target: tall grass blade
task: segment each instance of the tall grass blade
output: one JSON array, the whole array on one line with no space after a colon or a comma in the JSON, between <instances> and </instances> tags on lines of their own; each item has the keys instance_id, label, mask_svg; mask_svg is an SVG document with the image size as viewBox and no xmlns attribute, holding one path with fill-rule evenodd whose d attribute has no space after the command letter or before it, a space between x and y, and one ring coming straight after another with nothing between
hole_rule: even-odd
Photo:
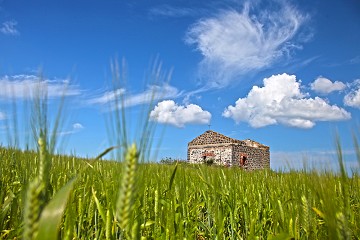
<instances>
[{"instance_id":1,"label":"tall grass blade","mask_svg":"<svg viewBox=\"0 0 360 240\"><path fill-rule=\"evenodd\" d=\"M360 148L358 140L356 136L354 135L356 134L353 134L353 138L355 150L357 158L357 160L360 167Z\"/></svg>"},{"instance_id":2,"label":"tall grass blade","mask_svg":"<svg viewBox=\"0 0 360 240\"><path fill-rule=\"evenodd\" d=\"M47 240L51 239L55 240L58 239L58 233L65 208L70 194L74 186L76 178L70 180L67 184L58 191L50 202L46 205L41 214L39 222L39 230L38 234L36 238L38 240Z\"/></svg>"},{"instance_id":3,"label":"tall grass blade","mask_svg":"<svg viewBox=\"0 0 360 240\"><path fill-rule=\"evenodd\" d=\"M338 136L337 134L336 139L336 145L338 161L340 169L341 177L342 175L343 180L346 180L347 176L347 174L344 163L343 155L341 146L339 134Z\"/></svg>"},{"instance_id":4,"label":"tall grass blade","mask_svg":"<svg viewBox=\"0 0 360 240\"><path fill-rule=\"evenodd\" d=\"M102 206L96 195L96 193L93 187L92 188L92 194L96 205L99 213L101 217L104 220L102 221L106 221L106 216Z\"/></svg>"},{"instance_id":5,"label":"tall grass blade","mask_svg":"<svg viewBox=\"0 0 360 240\"><path fill-rule=\"evenodd\" d=\"M170 191L172 187L175 177L178 166L178 163L176 163L176 165L173 171L169 182L168 191Z\"/></svg>"},{"instance_id":6,"label":"tall grass blade","mask_svg":"<svg viewBox=\"0 0 360 240\"><path fill-rule=\"evenodd\" d=\"M113 150L117 148L119 148L119 146L114 146L110 147L105 150L96 157L95 160L99 160L100 159L107 154Z\"/></svg>"}]
</instances>

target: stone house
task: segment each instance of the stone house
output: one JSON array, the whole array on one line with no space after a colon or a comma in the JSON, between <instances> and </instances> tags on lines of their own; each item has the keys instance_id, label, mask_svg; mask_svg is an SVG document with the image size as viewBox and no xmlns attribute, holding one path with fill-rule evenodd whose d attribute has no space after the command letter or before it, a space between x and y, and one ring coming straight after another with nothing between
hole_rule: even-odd
<instances>
[{"instance_id":1,"label":"stone house","mask_svg":"<svg viewBox=\"0 0 360 240\"><path fill-rule=\"evenodd\" d=\"M211 130L208 130L188 143L187 159L189 163L204 163L211 159L214 164L228 166L240 166L245 169L250 170L270 168L270 154L269 147L249 139L245 140L239 140L231 138Z\"/></svg>"}]
</instances>

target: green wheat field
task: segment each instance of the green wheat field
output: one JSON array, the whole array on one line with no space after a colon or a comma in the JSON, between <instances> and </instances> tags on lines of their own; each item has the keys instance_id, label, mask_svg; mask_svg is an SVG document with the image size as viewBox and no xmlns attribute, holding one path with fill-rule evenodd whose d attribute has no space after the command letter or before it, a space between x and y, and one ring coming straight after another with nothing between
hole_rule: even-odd
<instances>
[{"instance_id":1,"label":"green wheat field","mask_svg":"<svg viewBox=\"0 0 360 240\"><path fill-rule=\"evenodd\" d=\"M0 147L0 239L87 239L251 239L360 239L360 178L357 172L350 173L345 170L340 141L337 142L339 172L318 172L310 170L279 172L268 170L248 172L235 167L227 168L213 166L178 163L169 164L151 163L149 157L155 126L147 120L153 105L143 111L142 136L136 144L128 140L125 108L116 108L108 122L108 128L112 135L113 147L104 150L96 159L86 159L68 155L55 154L57 138L56 134L61 127L62 117L67 115L62 113L62 103L53 125L49 124L46 95L40 92L32 104L31 118L31 127L35 144L35 150L21 150L17 147ZM104 160L104 156L110 152L114 153L116 161ZM360 149L355 137L355 150L360 163ZM120 98L115 104L122 105L124 100Z\"/></svg>"},{"instance_id":2,"label":"green wheat field","mask_svg":"<svg viewBox=\"0 0 360 240\"><path fill-rule=\"evenodd\" d=\"M271 171L244 172L236 168L226 168L191 165L170 165L145 163L137 164L137 148L133 145L128 148L124 162L84 159L67 156L55 155L41 156L44 152L23 151L0 148L0 219L1 239L199 239L356 239L360 236L359 221L360 179L358 175L349 176L310 172L300 172L278 173Z\"/></svg>"}]
</instances>

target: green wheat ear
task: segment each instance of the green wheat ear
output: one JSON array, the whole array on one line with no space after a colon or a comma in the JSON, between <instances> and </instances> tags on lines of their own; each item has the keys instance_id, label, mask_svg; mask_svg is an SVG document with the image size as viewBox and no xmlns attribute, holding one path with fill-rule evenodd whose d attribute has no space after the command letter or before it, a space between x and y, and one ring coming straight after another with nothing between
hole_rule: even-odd
<instances>
[{"instance_id":1,"label":"green wheat ear","mask_svg":"<svg viewBox=\"0 0 360 240\"><path fill-rule=\"evenodd\" d=\"M116 207L117 211L117 219L119 223L120 227L125 233L125 235L129 234L131 227L129 226L130 222L130 215L131 215L133 199L134 195L136 174L136 169L139 157L139 153L135 143L126 149L124 165L125 163L125 167L124 172L122 179L122 183L118 198Z\"/></svg>"},{"instance_id":2,"label":"green wheat ear","mask_svg":"<svg viewBox=\"0 0 360 240\"><path fill-rule=\"evenodd\" d=\"M42 204L40 200L39 201L39 197L44 188L44 185L37 179L36 179L30 183L28 187L25 201L24 218L24 226L23 239L28 240L35 239L38 232L39 226L39 220L41 205Z\"/></svg>"},{"instance_id":3,"label":"green wheat ear","mask_svg":"<svg viewBox=\"0 0 360 240\"><path fill-rule=\"evenodd\" d=\"M309 234L310 227L309 222L309 205L307 200L305 196L303 195L301 196L302 210L302 227L306 234Z\"/></svg>"},{"instance_id":4,"label":"green wheat ear","mask_svg":"<svg viewBox=\"0 0 360 240\"><path fill-rule=\"evenodd\" d=\"M47 154L46 144L46 140L43 135L38 139L40 160L39 161L39 170L38 175L29 185L27 192L24 212L24 224L25 222L24 231L24 239L36 239L39 227L39 218L42 210L47 200L46 194L48 185L48 176L50 169L50 165Z\"/></svg>"}]
</instances>

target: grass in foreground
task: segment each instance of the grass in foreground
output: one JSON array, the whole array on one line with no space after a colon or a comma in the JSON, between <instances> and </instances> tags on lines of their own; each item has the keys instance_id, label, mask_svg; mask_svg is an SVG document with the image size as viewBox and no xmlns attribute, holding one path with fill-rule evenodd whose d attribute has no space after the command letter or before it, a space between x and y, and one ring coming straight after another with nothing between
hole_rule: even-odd
<instances>
[{"instance_id":1,"label":"grass in foreground","mask_svg":"<svg viewBox=\"0 0 360 240\"><path fill-rule=\"evenodd\" d=\"M56 198L56 194L72 179L77 175L77 180L72 188L58 229L56 233L60 239L226 239L291 239L356 239L360 234L359 224L360 180L357 174L350 178L336 175L299 172L277 173L270 171L244 172L236 168L227 169L201 166L146 164L138 164L136 170L130 170L121 166L125 163L106 161L94 161L59 155L51 156L52 164L49 174L49 186L47 191L50 200ZM37 178L38 158L36 153L0 148L0 219L1 239L22 239L27 222L24 223L24 206L27 201L26 194L33 179ZM123 176L130 172L136 174L126 183Z\"/></svg>"}]
</instances>

